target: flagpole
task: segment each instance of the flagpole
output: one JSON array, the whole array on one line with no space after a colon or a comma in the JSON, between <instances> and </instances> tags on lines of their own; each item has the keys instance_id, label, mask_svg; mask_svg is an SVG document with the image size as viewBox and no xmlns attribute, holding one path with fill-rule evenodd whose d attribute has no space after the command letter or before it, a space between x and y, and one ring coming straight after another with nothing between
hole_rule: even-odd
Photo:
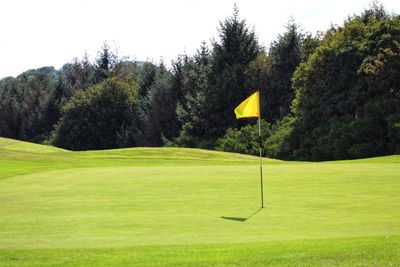
<instances>
[{"instance_id":1,"label":"flagpole","mask_svg":"<svg viewBox=\"0 0 400 267\"><path fill-rule=\"evenodd\" d=\"M262 162L262 146L261 129L261 109L259 109L258 119L259 133L259 149L260 167L260 175L261 181L260 179L261 185L261 208L264 208L264 204L263 187L263 179ZM260 100L259 100L260 102L262 101Z\"/></svg>"},{"instance_id":2,"label":"flagpole","mask_svg":"<svg viewBox=\"0 0 400 267\"><path fill-rule=\"evenodd\" d=\"M253 118L258 117L259 135L259 152L260 164L261 192L261 209L264 208L263 182L262 165L262 150L261 127L261 113L260 104L261 106L260 99L260 91L257 91L254 93L238 105L234 110L237 119L246 118Z\"/></svg>"}]
</instances>

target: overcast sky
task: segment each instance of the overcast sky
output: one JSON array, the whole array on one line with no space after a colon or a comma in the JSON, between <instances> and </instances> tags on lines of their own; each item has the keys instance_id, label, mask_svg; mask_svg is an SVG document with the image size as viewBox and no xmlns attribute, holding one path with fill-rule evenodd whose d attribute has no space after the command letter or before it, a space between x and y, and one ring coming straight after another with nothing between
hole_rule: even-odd
<instances>
[{"instance_id":1,"label":"overcast sky","mask_svg":"<svg viewBox=\"0 0 400 267\"><path fill-rule=\"evenodd\" d=\"M267 47L279 34L285 32L285 27L291 15L304 30L313 32L326 30L332 23L341 25L348 15L362 12L372 2L365 0L272 0L204 0L198 1L186 0L143 0L139 1L117 0L107 1L101 0L3 0L0 3L0 27L1 31L0 48L0 77L16 76L26 70L46 66L53 66L58 69L65 63L70 62L75 57L81 58L86 51L93 59L105 40L113 47L118 47L119 54L134 60L151 60L158 62L161 58L168 63L182 53L193 54L203 40L209 43L212 38L217 38L218 22L231 15L235 1L239 8L240 14L257 33L260 43ZM400 13L400 0L382 0L381 2L389 12Z\"/></svg>"}]
</instances>

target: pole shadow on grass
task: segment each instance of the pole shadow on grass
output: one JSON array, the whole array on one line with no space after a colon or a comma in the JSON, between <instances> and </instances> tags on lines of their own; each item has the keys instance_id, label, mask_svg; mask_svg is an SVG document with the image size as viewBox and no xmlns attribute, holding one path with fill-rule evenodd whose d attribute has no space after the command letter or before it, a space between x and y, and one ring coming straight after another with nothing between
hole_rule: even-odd
<instances>
[{"instance_id":1,"label":"pole shadow on grass","mask_svg":"<svg viewBox=\"0 0 400 267\"><path fill-rule=\"evenodd\" d=\"M244 222L248 220L252 217L258 213L263 209L261 208L260 208L253 213L247 217L228 217L224 216L220 217L223 219L236 221L243 222Z\"/></svg>"}]
</instances>

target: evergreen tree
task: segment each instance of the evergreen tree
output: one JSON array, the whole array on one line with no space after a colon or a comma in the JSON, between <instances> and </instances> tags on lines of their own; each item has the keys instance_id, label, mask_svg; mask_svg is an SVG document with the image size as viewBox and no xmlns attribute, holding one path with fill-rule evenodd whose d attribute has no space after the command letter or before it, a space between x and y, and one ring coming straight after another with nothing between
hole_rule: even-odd
<instances>
[{"instance_id":1,"label":"evergreen tree","mask_svg":"<svg viewBox=\"0 0 400 267\"><path fill-rule=\"evenodd\" d=\"M153 83L154 83L157 70L157 66L154 64L149 62L145 62L142 67L139 76L139 92L141 97L145 96Z\"/></svg>"},{"instance_id":2,"label":"evergreen tree","mask_svg":"<svg viewBox=\"0 0 400 267\"><path fill-rule=\"evenodd\" d=\"M109 45L105 42L104 42L100 52L99 51L98 56L95 63L95 82L97 83L102 81L112 76L113 70L116 65L118 61L117 57L110 49Z\"/></svg>"},{"instance_id":3,"label":"evergreen tree","mask_svg":"<svg viewBox=\"0 0 400 267\"><path fill-rule=\"evenodd\" d=\"M0 135L22 140L39 142L44 140L46 136L51 130L46 123L46 119L45 112L47 103L49 96L54 90L56 82L58 78L58 72L52 67L44 67L39 69L26 71L15 78L9 78L3 79L0 83L0 91L1 95L0 104L0 118L2 122L0 124Z\"/></svg>"},{"instance_id":4,"label":"evergreen tree","mask_svg":"<svg viewBox=\"0 0 400 267\"><path fill-rule=\"evenodd\" d=\"M145 101L148 101L144 111L143 129L146 142L146 145L151 146L160 146L164 145L166 141L172 139L177 134L178 128L178 124L176 116L176 108L178 95L172 85L172 75L166 68L162 62L157 70L154 79L154 81L149 88L145 97Z\"/></svg>"},{"instance_id":5,"label":"evergreen tree","mask_svg":"<svg viewBox=\"0 0 400 267\"><path fill-rule=\"evenodd\" d=\"M20 105L18 101L19 98L15 86L15 79L12 77L8 77L0 80L0 136L12 138L17 138L19 131L19 125L20 117L19 113Z\"/></svg>"},{"instance_id":6,"label":"evergreen tree","mask_svg":"<svg viewBox=\"0 0 400 267\"><path fill-rule=\"evenodd\" d=\"M175 145L190 147L210 147L209 143L206 139L209 123L206 111L205 93L210 83L209 81L212 67L212 55L204 41L200 48L194 56L190 57L186 55L179 58L173 65L173 73L174 85L179 93L176 114L182 128L178 136L174 141Z\"/></svg>"},{"instance_id":7,"label":"evergreen tree","mask_svg":"<svg viewBox=\"0 0 400 267\"><path fill-rule=\"evenodd\" d=\"M292 88L291 81L292 76L297 67L300 63L302 59L302 40L303 36L292 19L286 27L286 32L282 35L278 35L278 40L273 42L269 50L267 79L262 96L263 107L263 117L269 122L274 123L289 114L291 103L294 97L294 92Z\"/></svg>"},{"instance_id":8,"label":"evergreen tree","mask_svg":"<svg viewBox=\"0 0 400 267\"><path fill-rule=\"evenodd\" d=\"M240 19L237 6L235 4L233 15L220 23L219 34L219 42L213 42L213 55L212 68L210 73L209 84L204 92L205 104L205 114L207 117L202 119L206 120L208 124L205 137L210 140L215 140L223 135L228 127L237 127L238 123L234 116L233 109L244 99L255 90L252 88L245 88L246 75L245 75L248 65L256 58L260 51L254 30L248 27L245 20Z\"/></svg>"}]
</instances>

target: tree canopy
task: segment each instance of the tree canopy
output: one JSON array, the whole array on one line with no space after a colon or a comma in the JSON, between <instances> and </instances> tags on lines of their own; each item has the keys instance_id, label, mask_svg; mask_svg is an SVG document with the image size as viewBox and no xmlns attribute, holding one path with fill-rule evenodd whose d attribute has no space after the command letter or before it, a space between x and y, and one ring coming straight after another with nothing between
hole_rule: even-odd
<instances>
[{"instance_id":1,"label":"tree canopy","mask_svg":"<svg viewBox=\"0 0 400 267\"><path fill-rule=\"evenodd\" d=\"M78 93L63 107L61 118L55 130L53 143L60 147L74 150L103 149L119 147L123 147L126 142L125 138L126 132L131 126L133 119L133 109L136 103L138 92L138 88L112 78Z\"/></svg>"},{"instance_id":2,"label":"tree canopy","mask_svg":"<svg viewBox=\"0 0 400 267\"><path fill-rule=\"evenodd\" d=\"M256 90L261 91L261 110L263 121L262 146L267 156L275 158L318 161L323 160L357 158L400 153L400 41L400 16L388 13L376 2L358 15L350 16L344 23L313 35L301 29L294 19L290 19L284 31L266 48L261 46L254 29L241 16L236 5L231 15L220 22L216 39L209 44L202 42L194 55L182 54L170 64L134 61L118 57L118 52L104 43L93 62L86 54L80 59L76 58L58 70L51 67L28 70L15 78L9 77L0 80L0 136L38 142L45 142L66 148L77 150L135 146L181 146L214 149L252 154L257 154L258 137L254 119L235 120L233 109Z\"/></svg>"}]
</instances>

